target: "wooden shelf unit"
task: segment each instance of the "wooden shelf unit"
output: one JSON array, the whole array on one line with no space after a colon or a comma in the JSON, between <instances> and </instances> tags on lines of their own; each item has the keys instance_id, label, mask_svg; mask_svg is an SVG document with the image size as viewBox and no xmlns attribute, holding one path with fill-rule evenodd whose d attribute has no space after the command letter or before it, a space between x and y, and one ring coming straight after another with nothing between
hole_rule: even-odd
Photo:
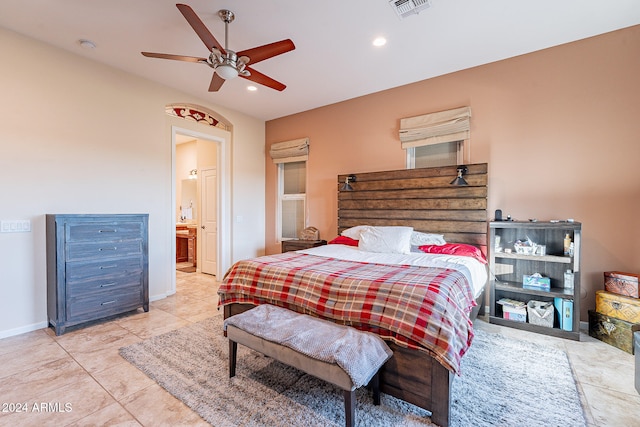
<instances>
[{"instance_id":1,"label":"wooden shelf unit","mask_svg":"<svg viewBox=\"0 0 640 427\"><path fill-rule=\"evenodd\" d=\"M489 264L491 277L490 282L490 322L523 330L576 340L580 339L579 325L580 311L580 258L581 224L577 222L550 222L497 221L489 223ZM497 303L501 298L509 298L526 303L531 300L553 303L555 297L573 300L573 317L571 330L560 329L557 317L554 312L554 324L553 328L503 318L503 306ZM536 244L547 246L545 255L530 255L515 253L514 243L518 240L522 241L528 238ZM523 276L535 273L550 278L550 291L523 288ZM568 232L574 245L573 256L564 256L564 237ZM570 269L574 274L574 289L564 287L564 272ZM511 253L504 252L510 248ZM499 236L499 244L495 243Z\"/></svg>"}]
</instances>

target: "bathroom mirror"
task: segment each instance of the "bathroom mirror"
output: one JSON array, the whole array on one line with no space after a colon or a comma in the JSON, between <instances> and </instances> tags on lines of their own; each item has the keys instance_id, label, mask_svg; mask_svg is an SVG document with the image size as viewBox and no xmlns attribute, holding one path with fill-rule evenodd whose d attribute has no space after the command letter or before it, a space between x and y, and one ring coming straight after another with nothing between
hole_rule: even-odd
<instances>
[{"instance_id":1,"label":"bathroom mirror","mask_svg":"<svg viewBox=\"0 0 640 427\"><path fill-rule=\"evenodd\" d=\"M181 203L180 205L182 210L181 214L181 220L186 221L193 220L197 220L197 186L196 188L197 181L192 179L184 179L181 183Z\"/></svg>"}]
</instances>

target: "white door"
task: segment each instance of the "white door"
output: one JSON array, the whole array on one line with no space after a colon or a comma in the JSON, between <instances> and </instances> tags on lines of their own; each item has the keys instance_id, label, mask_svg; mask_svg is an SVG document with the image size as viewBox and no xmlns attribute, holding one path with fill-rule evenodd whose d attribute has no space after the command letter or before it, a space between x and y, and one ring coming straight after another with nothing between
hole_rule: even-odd
<instances>
[{"instance_id":1,"label":"white door","mask_svg":"<svg viewBox=\"0 0 640 427\"><path fill-rule=\"evenodd\" d=\"M201 193L202 214L200 240L201 238L201 273L217 275L217 255L218 233L217 217L218 215L218 205L217 201L218 197L217 170L214 168L202 170Z\"/></svg>"}]
</instances>

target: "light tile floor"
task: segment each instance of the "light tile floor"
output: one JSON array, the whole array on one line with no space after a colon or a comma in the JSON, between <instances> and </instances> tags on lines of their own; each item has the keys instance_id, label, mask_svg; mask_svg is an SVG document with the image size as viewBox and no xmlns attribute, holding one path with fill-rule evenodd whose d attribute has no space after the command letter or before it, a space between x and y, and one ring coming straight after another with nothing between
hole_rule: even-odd
<instances>
[{"instance_id":1,"label":"light tile floor","mask_svg":"<svg viewBox=\"0 0 640 427\"><path fill-rule=\"evenodd\" d=\"M67 333L57 338L50 328L0 340L0 426L186 426L208 425L195 413L119 356L119 348L218 314L215 277L202 274L177 272L177 293L165 299L153 302L148 313L142 311ZM640 426L640 396L634 388L634 357L584 334L580 342L554 338L491 324L478 318L476 328L559 348L566 351L569 356L590 426Z\"/></svg>"}]
</instances>

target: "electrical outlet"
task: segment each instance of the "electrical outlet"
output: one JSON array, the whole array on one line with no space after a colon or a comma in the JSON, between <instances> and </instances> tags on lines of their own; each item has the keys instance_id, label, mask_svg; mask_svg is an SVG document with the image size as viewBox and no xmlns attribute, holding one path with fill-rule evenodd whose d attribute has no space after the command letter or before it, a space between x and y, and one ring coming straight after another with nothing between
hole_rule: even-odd
<instances>
[{"instance_id":1,"label":"electrical outlet","mask_svg":"<svg viewBox=\"0 0 640 427\"><path fill-rule=\"evenodd\" d=\"M2 220L0 223L0 232L4 233L27 232L31 231L31 220Z\"/></svg>"}]
</instances>

